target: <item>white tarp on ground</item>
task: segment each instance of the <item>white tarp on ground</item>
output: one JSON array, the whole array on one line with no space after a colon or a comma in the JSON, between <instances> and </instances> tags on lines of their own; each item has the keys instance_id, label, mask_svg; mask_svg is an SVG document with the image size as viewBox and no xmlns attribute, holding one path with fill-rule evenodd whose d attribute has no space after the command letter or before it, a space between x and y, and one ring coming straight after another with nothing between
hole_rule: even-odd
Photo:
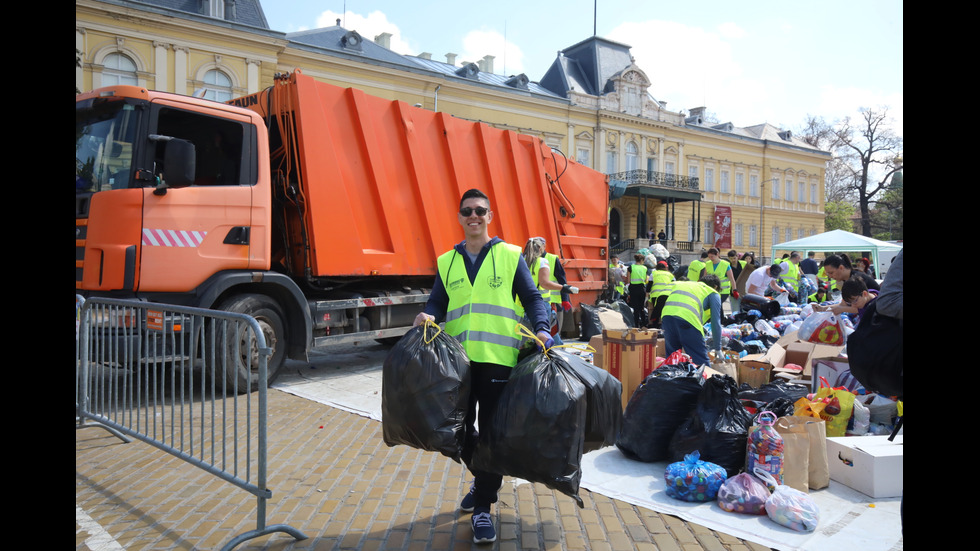
<instances>
[{"instance_id":1,"label":"white tarp on ground","mask_svg":"<svg viewBox=\"0 0 980 551\"><path fill-rule=\"evenodd\" d=\"M666 463L643 463L628 459L613 446L586 454L583 458L581 487L600 494L659 512L673 515L716 531L781 550L889 551L902 549L899 498L875 500L832 481L829 488L812 492L821 514L817 530L811 533L802 533L780 526L765 516L749 516L726 512L713 503L688 503L667 497L662 485ZM316 362L315 367L289 362L273 388L375 420L381 420L382 354L374 352L333 353Z\"/></svg>"}]
</instances>

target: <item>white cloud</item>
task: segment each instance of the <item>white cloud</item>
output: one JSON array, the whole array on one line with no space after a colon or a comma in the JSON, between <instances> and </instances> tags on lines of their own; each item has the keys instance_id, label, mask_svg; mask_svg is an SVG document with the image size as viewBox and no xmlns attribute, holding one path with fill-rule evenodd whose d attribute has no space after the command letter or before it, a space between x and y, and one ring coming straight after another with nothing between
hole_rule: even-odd
<instances>
[{"instance_id":1,"label":"white cloud","mask_svg":"<svg viewBox=\"0 0 980 551\"><path fill-rule=\"evenodd\" d=\"M468 32L463 39L463 50L460 54L460 62L476 62L488 55L494 56L494 74L518 74L524 72L524 54L516 44L506 41L502 34L494 30L481 29Z\"/></svg>"},{"instance_id":2,"label":"white cloud","mask_svg":"<svg viewBox=\"0 0 980 551\"><path fill-rule=\"evenodd\" d=\"M629 45L637 64L645 71L652 82L650 92L656 99L668 102L668 109L677 110L700 106L705 106L718 113L720 118L727 119L725 106L740 101L732 95L742 88L733 89L733 81L743 80L743 85L755 90L759 86L744 82L741 65L734 59L731 45L719 34L679 23L653 20L620 24L608 34L610 39Z\"/></svg>"},{"instance_id":3,"label":"white cloud","mask_svg":"<svg viewBox=\"0 0 980 551\"><path fill-rule=\"evenodd\" d=\"M338 18L341 19L341 26L348 30L354 30L364 38L372 41L380 34L386 32L391 34L390 45L391 50L404 55L415 55L419 53L403 36L398 26L388 20L384 13L376 10L365 16L348 10L345 16L329 10L321 13L316 19L316 28L335 26Z\"/></svg>"},{"instance_id":4,"label":"white cloud","mask_svg":"<svg viewBox=\"0 0 980 551\"><path fill-rule=\"evenodd\" d=\"M722 36L726 38L736 39L745 37L747 32L737 24L732 22L726 22L718 26L718 29Z\"/></svg>"}]
</instances>

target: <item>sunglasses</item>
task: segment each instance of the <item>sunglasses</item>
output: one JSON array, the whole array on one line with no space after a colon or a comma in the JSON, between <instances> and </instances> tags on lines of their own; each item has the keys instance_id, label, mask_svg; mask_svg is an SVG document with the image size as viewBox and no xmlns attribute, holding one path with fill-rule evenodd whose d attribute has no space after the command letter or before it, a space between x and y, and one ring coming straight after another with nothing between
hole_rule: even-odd
<instances>
[{"instance_id":1,"label":"sunglasses","mask_svg":"<svg viewBox=\"0 0 980 551\"><path fill-rule=\"evenodd\" d=\"M484 207L475 207L477 208L469 207L463 207L459 210L459 214L464 217L468 217L475 212L479 216L485 216L489 211L489 209Z\"/></svg>"}]
</instances>

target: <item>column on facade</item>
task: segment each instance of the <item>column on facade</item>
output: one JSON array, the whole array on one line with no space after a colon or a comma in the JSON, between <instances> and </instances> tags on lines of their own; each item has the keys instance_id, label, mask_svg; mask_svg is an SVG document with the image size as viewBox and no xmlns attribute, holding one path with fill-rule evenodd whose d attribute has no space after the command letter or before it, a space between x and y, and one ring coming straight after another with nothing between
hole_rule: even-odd
<instances>
[{"instance_id":1,"label":"column on facade","mask_svg":"<svg viewBox=\"0 0 980 551\"><path fill-rule=\"evenodd\" d=\"M169 44L153 40L152 44L154 55L154 65L153 69L155 81L154 89L161 90L171 91L168 86L169 82L167 71L168 67L167 58L169 48Z\"/></svg>"},{"instance_id":2,"label":"column on facade","mask_svg":"<svg viewBox=\"0 0 980 551\"><path fill-rule=\"evenodd\" d=\"M174 46L175 53L174 76L174 80L173 91L179 94L188 94L187 86L188 48L183 46Z\"/></svg>"},{"instance_id":3,"label":"column on facade","mask_svg":"<svg viewBox=\"0 0 980 551\"><path fill-rule=\"evenodd\" d=\"M85 45L85 37L86 33L85 29L76 27L75 38L75 43L76 49L82 54L81 63L76 67L75 78L75 86L77 90L81 91L85 90L84 81L84 73L85 57L88 51Z\"/></svg>"},{"instance_id":4,"label":"column on facade","mask_svg":"<svg viewBox=\"0 0 980 551\"><path fill-rule=\"evenodd\" d=\"M608 175L609 170L606 159L606 150L605 139L606 130L602 128L597 128L596 138L596 150L594 154L596 157L595 166L599 168L600 172L607 173Z\"/></svg>"},{"instance_id":5,"label":"column on facade","mask_svg":"<svg viewBox=\"0 0 980 551\"><path fill-rule=\"evenodd\" d=\"M260 90L260 73L261 61L256 59L246 59L246 86L247 94L254 94Z\"/></svg>"},{"instance_id":6,"label":"column on facade","mask_svg":"<svg viewBox=\"0 0 980 551\"><path fill-rule=\"evenodd\" d=\"M566 147L567 157L573 159L577 159L577 147L575 142L574 129L574 124L568 122L567 127L567 137L566 141L567 145Z\"/></svg>"}]
</instances>

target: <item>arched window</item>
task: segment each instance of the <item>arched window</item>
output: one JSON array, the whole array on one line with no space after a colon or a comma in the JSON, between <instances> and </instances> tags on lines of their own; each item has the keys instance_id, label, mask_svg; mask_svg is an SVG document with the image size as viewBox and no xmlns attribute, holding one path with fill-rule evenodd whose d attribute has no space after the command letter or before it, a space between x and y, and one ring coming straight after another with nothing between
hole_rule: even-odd
<instances>
[{"instance_id":1,"label":"arched window","mask_svg":"<svg viewBox=\"0 0 980 551\"><path fill-rule=\"evenodd\" d=\"M216 69L213 69L206 72L203 79L205 91L204 98L216 101L223 102L230 100L234 97L231 78L221 71Z\"/></svg>"},{"instance_id":2,"label":"arched window","mask_svg":"<svg viewBox=\"0 0 980 551\"><path fill-rule=\"evenodd\" d=\"M113 85L138 85L137 66L135 62L129 57L120 53L112 53L105 56L103 62L102 85L106 86Z\"/></svg>"},{"instance_id":3,"label":"arched window","mask_svg":"<svg viewBox=\"0 0 980 551\"><path fill-rule=\"evenodd\" d=\"M626 171L633 171L638 169L638 146L633 142L627 142L625 151L626 157Z\"/></svg>"}]
</instances>

